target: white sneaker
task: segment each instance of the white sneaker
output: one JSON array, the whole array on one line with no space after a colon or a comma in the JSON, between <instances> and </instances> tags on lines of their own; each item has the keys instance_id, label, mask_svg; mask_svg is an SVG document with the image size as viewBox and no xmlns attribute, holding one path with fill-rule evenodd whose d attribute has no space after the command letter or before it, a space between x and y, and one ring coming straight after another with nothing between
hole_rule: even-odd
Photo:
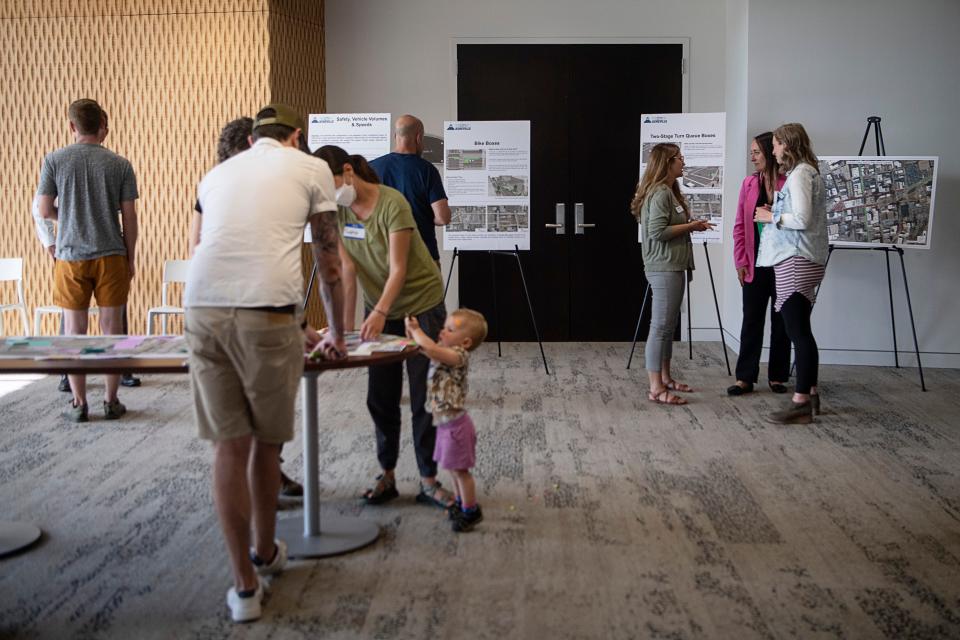
<instances>
[{"instance_id":1,"label":"white sneaker","mask_svg":"<svg viewBox=\"0 0 960 640\"><path fill-rule=\"evenodd\" d=\"M231 617L234 622L249 622L254 621L260 618L262 614L261 604L263 596L263 586L258 577L258 583L257 588L253 596L246 598L242 598L238 595L235 587L231 587L226 594L227 604L231 611Z\"/></svg>"},{"instance_id":2,"label":"white sneaker","mask_svg":"<svg viewBox=\"0 0 960 640\"><path fill-rule=\"evenodd\" d=\"M268 564L257 556L255 549L250 548L250 557L253 564L258 575L262 576L275 575L280 573L286 565L287 559L287 546L285 542L275 538L276 554L272 561Z\"/></svg>"}]
</instances>

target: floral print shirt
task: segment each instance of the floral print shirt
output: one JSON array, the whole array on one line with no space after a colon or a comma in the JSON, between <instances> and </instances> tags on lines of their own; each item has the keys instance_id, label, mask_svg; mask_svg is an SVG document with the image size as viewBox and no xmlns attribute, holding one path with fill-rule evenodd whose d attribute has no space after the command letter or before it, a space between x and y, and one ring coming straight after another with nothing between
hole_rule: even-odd
<instances>
[{"instance_id":1,"label":"floral print shirt","mask_svg":"<svg viewBox=\"0 0 960 640\"><path fill-rule=\"evenodd\" d=\"M428 393L435 424L441 424L449 422L460 416L464 411L466 394L468 389L467 380L469 355L467 351L460 346L453 347L460 357L460 363L452 366L432 361L429 374L430 382Z\"/></svg>"}]
</instances>

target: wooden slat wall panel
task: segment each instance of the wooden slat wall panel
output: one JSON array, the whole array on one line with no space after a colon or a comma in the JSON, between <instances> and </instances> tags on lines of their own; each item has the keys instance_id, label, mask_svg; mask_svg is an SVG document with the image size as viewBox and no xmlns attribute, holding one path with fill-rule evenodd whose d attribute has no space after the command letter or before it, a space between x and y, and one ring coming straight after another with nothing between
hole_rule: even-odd
<instances>
[{"instance_id":1,"label":"wooden slat wall panel","mask_svg":"<svg viewBox=\"0 0 960 640\"><path fill-rule=\"evenodd\" d=\"M269 21L270 41L270 88L273 101L285 103L297 108L306 115L325 111L325 82L323 38L323 4L304 0L271 0ZM310 296L307 308L307 317L314 326L324 326L326 322L316 287ZM304 245L302 254L305 271L305 280L309 280L309 271L314 261L310 245Z\"/></svg>"},{"instance_id":2,"label":"wooden slat wall panel","mask_svg":"<svg viewBox=\"0 0 960 640\"><path fill-rule=\"evenodd\" d=\"M0 5L0 38L5 44L0 80L4 88L0 108L8 116L0 120L0 166L5 167L0 187L0 257L21 256L25 258L25 286L28 309L52 302L52 262L37 241L29 211L44 154L71 142L65 108L77 97L97 99L110 115L110 133L105 146L128 158L136 170L140 190L139 213L138 273L132 287L129 310L131 333L144 333L146 308L159 304L163 260L187 258L187 236L197 181L214 164L216 137L225 121L252 113L279 95L307 111L323 109L323 33L313 24L287 17L281 30L287 43L279 44L270 29L272 5L265 0L80 0L40 2L13 0ZM319 60L282 71L272 56L285 63L303 56ZM42 332L50 334L56 330L54 318L45 320ZM308 15L322 17L322 3L317 2ZM13 314L6 313L6 333L12 333ZM4 302L13 294L5 288L0 293Z\"/></svg>"}]
</instances>

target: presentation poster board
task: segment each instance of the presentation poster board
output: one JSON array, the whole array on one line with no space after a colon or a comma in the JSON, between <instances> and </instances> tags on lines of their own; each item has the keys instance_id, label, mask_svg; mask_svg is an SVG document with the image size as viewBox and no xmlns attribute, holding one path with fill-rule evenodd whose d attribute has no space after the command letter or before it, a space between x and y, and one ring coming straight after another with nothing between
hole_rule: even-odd
<instances>
[{"instance_id":1,"label":"presentation poster board","mask_svg":"<svg viewBox=\"0 0 960 640\"><path fill-rule=\"evenodd\" d=\"M443 245L444 250L511 250L517 247L522 250L530 249L530 200L531 186L530 121L446 121L444 125L444 184L451 210L451 222L444 228Z\"/></svg>"},{"instance_id":2,"label":"presentation poster board","mask_svg":"<svg viewBox=\"0 0 960 640\"><path fill-rule=\"evenodd\" d=\"M819 160L819 167L825 188L829 242L838 246L895 246L930 249L939 158L935 156L895 156L869 157L821 156Z\"/></svg>"},{"instance_id":3,"label":"presentation poster board","mask_svg":"<svg viewBox=\"0 0 960 640\"><path fill-rule=\"evenodd\" d=\"M651 149L658 143L672 143L678 145L685 162L684 174L679 178L680 188L687 200L692 218L706 220L714 225L714 230L692 233L692 242L722 243L723 237L722 194L723 190L725 147L725 112L711 113L643 114L641 121L641 153L640 176L644 173Z\"/></svg>"},{"instance_id":4,"label":"presentation poster board","mask_svg":"<svg viewBox=\"0 0 960 640\"><path fill-rule=\"evenodd\" d=\"M347 153L360 155L369 161L390 152L392 133L391 113L357 113L355 114L309 114L307 141L311 152L324 145L335 145L344 149Z\"/></svg>"},{"instance_id":5,"label":"presentation poster board","mask_svg":"<svg viewBox=\"0 0 960 640\"><path fill-rule=\"evenodd\" d=\"M308 122L307 145L312 152L325 145L333 145L341 147L349 154L363 156L368 162L390 152L392 131L391 113L359 113L357 114L310 114ZM304 231L304 242L308 243L312 242L309 224Z\"/></svg>"}]
</instances>

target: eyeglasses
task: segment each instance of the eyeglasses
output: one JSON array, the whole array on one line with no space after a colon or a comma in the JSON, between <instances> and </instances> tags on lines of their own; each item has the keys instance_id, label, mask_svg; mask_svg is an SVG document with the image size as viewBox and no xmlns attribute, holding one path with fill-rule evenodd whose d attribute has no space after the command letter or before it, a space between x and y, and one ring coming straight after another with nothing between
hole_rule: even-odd
<instances>
[{"instance_id":1,"label":"eyeglasses","mask_svg":"<svg viewBox=\"0 0 960 640\"><path fill-rule=\"evenodd\" d=\"M762 155L762 152L760 151L755 151L751 150L749 153L750 157L757 157Z\"/></svg>"},{"instance_id":2,"label":"eyeglasses","mask_svg":"<svg viewBox=\"0 0 960 640\"><path fill-rule=\"evenodd\" d=\"M672 157L670 161L678 159L682 161L684 161L684 156L680 154L677 155Z\"/></svg>"}]
</instances>

